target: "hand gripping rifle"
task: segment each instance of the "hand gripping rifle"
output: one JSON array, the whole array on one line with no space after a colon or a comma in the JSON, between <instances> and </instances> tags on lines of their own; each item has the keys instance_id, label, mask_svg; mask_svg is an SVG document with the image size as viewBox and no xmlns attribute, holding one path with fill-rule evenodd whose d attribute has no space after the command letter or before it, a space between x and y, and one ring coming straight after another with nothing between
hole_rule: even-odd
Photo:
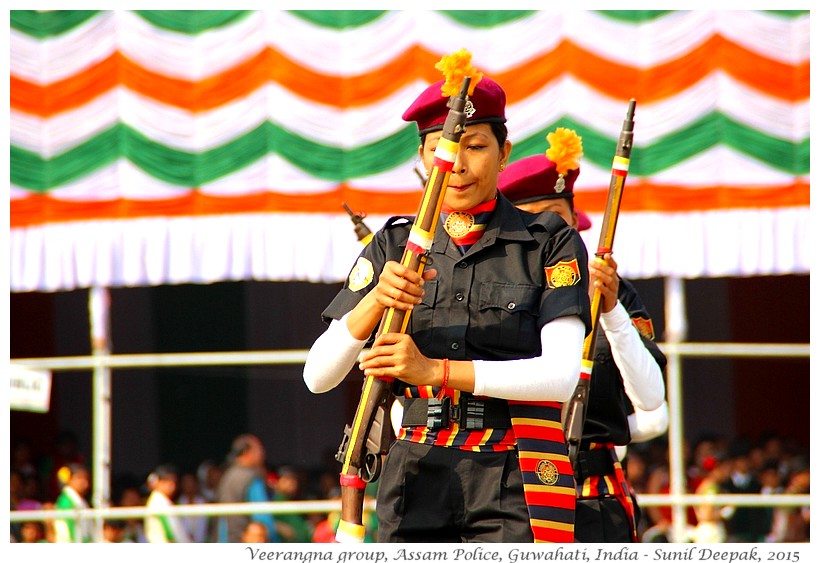
<instances>
[{"instance_id":1,"label":"hand gripping rifle","mask_svg":"<svg viewBox=\"0 0 820 563\"><path fill-rule=\"evenodd\" d=\"M362 522L364 490L368 482L375 481L380 473L385 441L383 437L391 431L388 410L392 381L374 377L365 377L362 393L352 425L347 425L336 458L343 464L340 476L342 511L336 539L340 543L363 543L365 530ZM449 111L435 152L433 165L400 263L422 274L436 229L443 200L458 151L466 120L465 108L471 77L464 78L459 95L451 96L448 102ZM411 312L391 308L385 310L377 334L405 333Z\"/></svg>"},{"instance_id":2,"label":"hand gripping rifle","mask_svg":"<svg viewBox=\"0 0 820 563\"><path fill-rule=\"evenodd\" d=\"M595 346L599 329L600 307L602 298L600 289L596 288L591 299L591 308L592 330L584 342L580 377L573 396L566 405L564 419L564 431L571 463L577 478L580 474L578 463L578 454L582 438L589 394L591 375L594 363ZM606 253L611 253L624 184L628 172L633 136L635 100L631 99L619 138L615 156L613 160L609 190L596 256L601 259Z\"/></svg>"}]
</instances>

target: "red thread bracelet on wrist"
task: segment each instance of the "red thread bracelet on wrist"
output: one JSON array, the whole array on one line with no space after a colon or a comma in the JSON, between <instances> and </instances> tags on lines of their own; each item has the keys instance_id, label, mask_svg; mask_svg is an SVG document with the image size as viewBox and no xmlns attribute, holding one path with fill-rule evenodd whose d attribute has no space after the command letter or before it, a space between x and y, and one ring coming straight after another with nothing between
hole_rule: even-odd
<instances>
[{"instance_id":1,"label":"red thread bracelet on wrist","mask_svg":"<svg viewBox=\"0 0 820 563\"><path fill-rule=\"evenodd\" d=\"M441 386L443 390L448 384L450 373L450 360L446 357L443 361L444 372Z\"/></svg>"}]
</instances>

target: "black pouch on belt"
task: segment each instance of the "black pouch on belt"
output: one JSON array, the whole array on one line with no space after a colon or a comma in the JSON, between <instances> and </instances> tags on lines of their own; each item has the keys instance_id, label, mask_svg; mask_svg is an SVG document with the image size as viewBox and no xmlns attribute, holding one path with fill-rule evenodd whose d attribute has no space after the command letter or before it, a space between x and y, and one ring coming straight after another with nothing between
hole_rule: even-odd
<instances>
[{"instance_id":1,"label":"black pouch on belt","mask_svg":"<svg viewBox=\"0 0 820 563\"><path fill-rule=\"evenodd\" d=\"M458 423L461 428L468 430L474 430L488 428L511 428L509 410L506 401L501 399L477 399L473 397L461 397L457 403L453 404L449 396L441 399L427 399L405 398L402 426L406 427L419 426L425 426L431 429L449 428L453 422Z\"/></svg>"}]
</instances>

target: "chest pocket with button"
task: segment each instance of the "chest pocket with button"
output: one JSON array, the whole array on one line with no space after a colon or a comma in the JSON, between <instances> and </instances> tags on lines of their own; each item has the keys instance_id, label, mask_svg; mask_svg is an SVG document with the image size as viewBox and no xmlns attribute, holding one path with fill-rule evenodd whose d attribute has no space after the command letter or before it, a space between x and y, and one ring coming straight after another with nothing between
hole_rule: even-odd
<instances>
[{"instance_id":1,"label":"chest pocket with button","mask_svg":"<svg viewBox=\"0 0 820 563\"><path fill-rule=\"evenodd\" d=\"M415 305L410 317L409 331L412 335L414 341L420 349L426 350L433 340L434 329L433 328L434 309L435 305L438 285L438 280L434 279L425 282L424 289L425 293L422 299L422 303Z\"/></svg>"},{"instance_id":2,"label":"chest pocket with button","mask_svg":"<svg viewBox=\"0 0 820 563\"><path fill-rule=\"evenodd\" d=\"M533 285L501 283L497 282L483 282L480 287L478 306L478 318L470 324L475 334L474 344L479 347L485 346L493 349L505 356L528 357L539 354L540 346L540 337L537 326L538 306L541 288Z\"/></svg>"}]
</instances>

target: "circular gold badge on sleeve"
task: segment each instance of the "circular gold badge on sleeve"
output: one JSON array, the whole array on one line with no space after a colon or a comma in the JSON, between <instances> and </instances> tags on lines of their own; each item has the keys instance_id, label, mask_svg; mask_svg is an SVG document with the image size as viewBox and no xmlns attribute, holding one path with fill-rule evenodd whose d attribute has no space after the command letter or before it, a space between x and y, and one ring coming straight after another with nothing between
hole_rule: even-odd
<instances>
[{"instance_id":1,"label":"circular gold badge on sleeve","mask_svg":"<svg viewBox=\"0 0 820 563\"><path fill-rule=\"evenodd\" d=\"M551 279L552 284L557 287L565 287L574 285L576 278L575 272L569 267L565 265L556 267L556 268L553 272Z\"/></svg>"}]
</instances>

